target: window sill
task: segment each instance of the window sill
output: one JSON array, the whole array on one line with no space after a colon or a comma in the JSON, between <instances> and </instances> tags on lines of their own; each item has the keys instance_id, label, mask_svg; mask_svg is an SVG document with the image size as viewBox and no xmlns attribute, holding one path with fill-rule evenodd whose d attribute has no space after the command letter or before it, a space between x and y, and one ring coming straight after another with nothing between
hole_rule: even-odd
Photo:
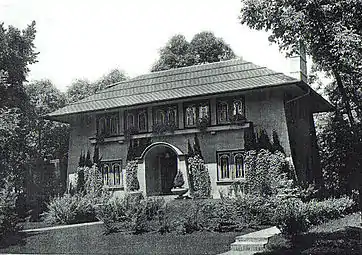
<instances>
[{"instance_id":1,"label":"window sill","mask_svg":"<svg viewBox=\"0 0 362 255\"><path fill-rule=\"evenodd\" d=\"M109 190L115 190L113 191L118 190L124 190L124 187L122 186L110 186L104 185L104 187L103 185L104 189Z\"/></svg>"},{"instance_id":2,"label":"window sill","mask_svg":"<svg viewBox=\"0 0 362 255\"><path fill-rule=\"evenodd\" d=\"M151 132L145 133L140 134L142 133L132 135L132 138L136 139L143 138L152 137L163 136L182 135L187 134L191 134L203 132L208 132L213 133L221 131L236 130L248 128L250 127L250 122L246 122L246 123L240 125L238 124L230 124L220 125L210 126L204 131L202 131L197 128L193 128L177 129L173 132L167 132L160 134L155 134ZM119 136L108 137L104 138L104 139L103 143L114 142L124 143L126 141L124 135L117 135ZM95 137L89 137L90 143L94 144L97 142Z\"/></svg>"},{"instance_id":3,"label":"window sill","mask_svg":"<svg viewBox=\"0 0 362 255\"><path fill-rule=\"evenodd\" d=\"M218 180L216 183L216 184L221 186L222 185L230 185L236 182L242 182L240 183L246 182L246 178L236 178L238 179Z\"/></svg>"}]
</instances>

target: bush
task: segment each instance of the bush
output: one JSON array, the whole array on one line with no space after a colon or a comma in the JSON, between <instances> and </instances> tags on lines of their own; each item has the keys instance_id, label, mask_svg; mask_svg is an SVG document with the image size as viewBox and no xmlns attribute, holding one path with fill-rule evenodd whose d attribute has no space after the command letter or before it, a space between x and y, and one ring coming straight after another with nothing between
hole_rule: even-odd
<instances>
[{"instance_id":1,"label":"bush","mask_svg":"<svg viewBox=\"0 0 362 255\"><path fill-rule=\"evenodd\" d=\"M342 217L347 214L352 212L354 204L353 200L347 197L343 197L341 198L332 198L321 201L313 200L310 201L305 204L305 212L307 217L309 221L312 225L317 225L332 219L336 219Z\"/></svg>"},{"instance_id":2,"label":"bush","mask_svg":"<svg viewBox=\"0 0 362 255\"><path fill-rule=\"evenodd\" d=\"M66 194L61 197L57 197L53 198L47 207L49 209L43 214L45 222L53 224L71 224L89 222L96 221L96 206L97 200L93 197L88 195L84 196L78 194L72 195Z\"/></svg>"},{"instance_id":3,"label":"bush","mask_svg":"<svg viewBox=\"0 0 362 255\"><path fill-rule=\"evenodd\" d=\"M125 197L121 198L110 199L100 207L97 213L97 217L104 222L105 232L106 234L112 232L117 231L121 229L131 231L136 234L148 231L155 228L152 221L159 217L162 212L165 203L163 198L149 198L143 199L143 197L126 195Z\"/></svg>"},{"instance_id":4,"label":"bush","mask_svg":"<svg viewBox=\"0 0 362 255\"><path fill-rule=\"evenodd\" d=\"M190 172L191 180L192 194L194 198L210 198L211 194L211 183L209 173L207 168L204 163L204 160L199 157L201 156L196 155L188 158L189 174Z\"/></svg>"},{"instance_id":5,"label":"bush","mask_svg":"<svg viewBox=\"0 0 362 255\"><path fill-rule=\"evenodd\" d=\"M280 200L278 203L273 217L273 221L277 226L280 229L281 233L287 236L294 236L299 234L308 230L310 226L310 223L307 218L306 213L305 205L300 199L292 198L288 198L290 199Z\"/></svg>"},{"instance_id":6,"label":"bush","mask_svg":"<svg viewBox=\"0 0 362 255\"><path fill-rule=\"evenodd\" d=\"M99 197L102 195L103 187L103 183L102 174L98 167L95 164L91 167L84 167L83 171L85 180L84 187L84 191L88 194L94 197Z\"/></svg>"},{"instance_id":7,"label":"bush","mask_svg":"<svg viewBox=\"0 0 362 255\"><path fill-rule=\"evenodd\" d=\"M126 177L127 189L131 190L129 191L134 191L139 190L140 187L139 184L138 180L137 175L138 162L135 160L131 161L130 161L127 163L125 171L126 171Z\"/></svg>"},{"instance_id":8,"label":"bush","mask_svg":"<svg viewBox=\"0 0 362 255\"><path fill-rule=\"evenodd\" d=\"M0 240L12 233L16 232L18 229L17 225L19 221L19 218L16 212L16 205L17 195L13 189L12 189L10 184L6 181L4 187L0 189Z\"/></svg>"}]
</instances>

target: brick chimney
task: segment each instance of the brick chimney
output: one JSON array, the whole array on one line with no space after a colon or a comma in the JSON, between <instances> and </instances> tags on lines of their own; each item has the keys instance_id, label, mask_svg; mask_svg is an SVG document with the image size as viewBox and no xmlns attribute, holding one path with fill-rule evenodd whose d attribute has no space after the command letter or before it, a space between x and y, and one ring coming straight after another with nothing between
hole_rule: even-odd
<instances>
[{"instance_id":1,"label":"brick chimney","mask_svg":"<svg viewBox=\"0 0 362 255\"><path fill-rule=\"evenodd\" d=\"M298 52L289 58L290 60L290 68L289 75L292 77L305 82L307 83L307 64L306 53L304 45L300 42Z\"/></svg>"}]
</instances>

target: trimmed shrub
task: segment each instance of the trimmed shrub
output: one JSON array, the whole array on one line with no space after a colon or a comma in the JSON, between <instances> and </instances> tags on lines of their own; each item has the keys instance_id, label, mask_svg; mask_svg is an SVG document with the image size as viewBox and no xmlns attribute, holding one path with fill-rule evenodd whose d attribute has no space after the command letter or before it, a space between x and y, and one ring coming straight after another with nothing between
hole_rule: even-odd
<instances>
[{"instance_id":1,"label":"trimmed shrub","mask_svg":"<svg viewBox=\"0 0 362 255\"><path fill-rule=\"evenodd\" d=\"M95 164L91 167L84 167L83 169L85 182L84 185L84 191L88 194L94 197L99 197L102 195L103 187L103 183L102 174L96 164Z\"/></svg>"},{"instance_id":2,"label":"trimmed shrub","mask_svg":"<svg viewBox=\"0 0 362 255\"><path fill-rule=\"evenodd\" d=\"M11 186L6 180L5 183L4 187L0 189L0 240L1 240L5 237L17 231L18 229L17 225L19 222L19 218L16 211L16 205L17 195Z\"/></svg>"},{"instance_id":3,"label":"trimmed shrub","mask_svg":"<svg viewBox=\"0 0 362 255\"><path fill-rule=\"evenodd\" d=\"M189 173L191 177L190 179L192 183L191 188L192 186L192 194L194 198L210 198L211 192L211 182L208 170L206 166L205 165L204 160L199 157L201 156L196 155L193 157L189 157L188 160L188 167Z\"/></svg>"},{"instance_id":4,"label":"trimmed shrub","mask_svg":"<svg viewBox=\"0 0 362 255\"><path fill-rule=\"evenodd\" d=\"M89 222L96 221L96 208L97 200L93 197L88 195L84 196L78 194L72 195L66 194L61 197L57 197L53 198L47 207L49 209L43 214L45 222L53 224L71 224Z\"/></svg>"},{"instance_id":5,"label":"trimmed shrub","mask_svg":"<svg viewBox=\"0 0 362 255\"><path fill-rule=\"evenodd\" d=\"M131 161L130 161L127 163L125 171L126 171L126 179L127 187L130 191L134 191L139 190L140 187L139 184L137 176L138 162L135 160Z\"/></svg>"}]
</instances>

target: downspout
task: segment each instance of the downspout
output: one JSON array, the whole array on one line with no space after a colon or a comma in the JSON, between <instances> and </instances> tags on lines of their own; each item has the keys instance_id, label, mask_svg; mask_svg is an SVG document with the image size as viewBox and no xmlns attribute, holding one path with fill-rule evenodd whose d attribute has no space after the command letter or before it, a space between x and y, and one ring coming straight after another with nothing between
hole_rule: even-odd
<instances>
[{"instance_id":1,"label":"downspout","mask_svg":"<svg viewBox=\"0 0 362 255\"><path fill-rule=\"evenodd\" d=\"M288 104L301 99L309 95L310 95L311 91L310 87L309 89L308 87L308 91L304 94L294 98L285 102L285 104ZM295 179L298 183L299 181L299 179L297 174L295 165L293 161L293 156L291 160L288 160L290 165L292 165L292 169L294 176Z\"/></svg>"}]
</instances>

